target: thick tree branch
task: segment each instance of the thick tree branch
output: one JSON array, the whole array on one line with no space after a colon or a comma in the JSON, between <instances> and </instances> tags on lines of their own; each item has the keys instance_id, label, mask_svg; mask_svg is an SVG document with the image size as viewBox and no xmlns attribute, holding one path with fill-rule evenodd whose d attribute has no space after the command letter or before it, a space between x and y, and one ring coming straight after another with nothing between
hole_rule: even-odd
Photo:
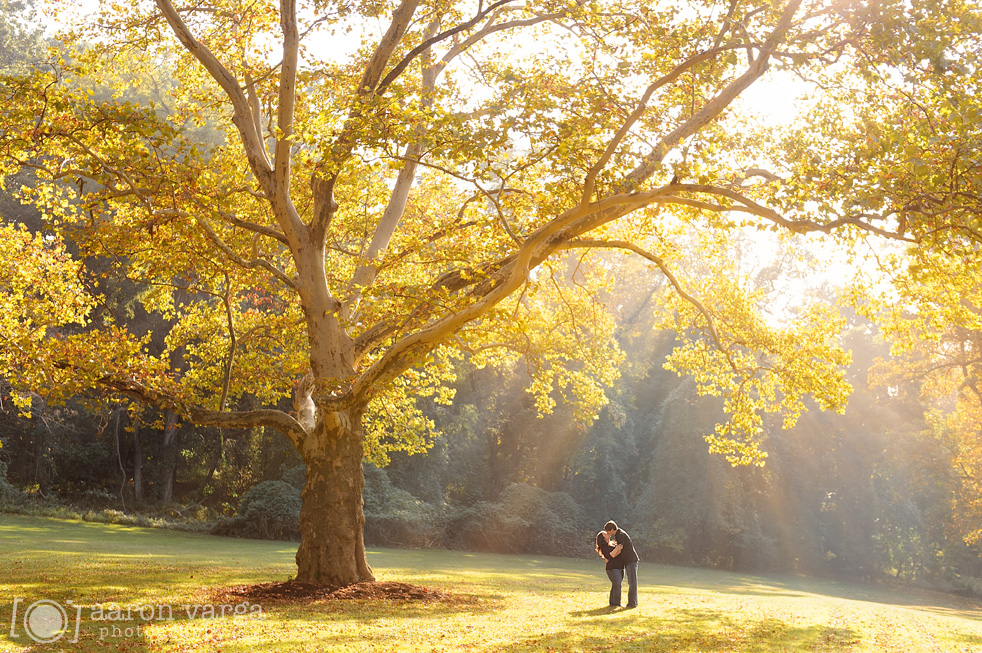
<instances>
[{"instance_id":1,"label":"thick tree branch","mask_svg":"<svg viewBox=\"0 0 982 653\"><path fill-rule=\"evenodd\" d=\"M393 14L392 21L386 33L381 39L364 72L358 90L359 95L368 95L376 91L383 72L393 53L404 35L417 8L420 0L403 0Z\"/></svg>"},{"instance_id":2,"label":"thick tree branch","mask_svg":"<svg viewBox=\"0 0 982 653\"><path fill-rule=\"evenodd\" d=\"M97 382L101 387L127 396L136 400L174 411L196 425L229 428L244 428L269 427L280 431L299 447L306 434L305 429L290 415L282 411L274 409L264 409L249 411L221 411L208 409L195 405L186 405L172 397L147 387L135 380L104 377Z\"/></svg>"},{"instance_id":3,"label":"thick tree branch","mask_svg":"<svg viewBox=\"0 0 982 653\"><path fill-rule=\"evenodd\" d=\"M196 215L191 216L180 211L185 217L192 217L204 230L210 240L231 260L238 265L248 269L261 268L269 273L295 291L299 290L297 283L282 271L267 261L260 259L247 260L234 252L213 229L206 219Z\"/></svg>"},{"instance_id":4,"label":"thick tree branch","mask_svg":"<svg viewBox=\"0 0 982 653\"><path fill-rule=\"evenodd\" d=\"M284 245L289 246L289 241L283 233L267 226L261 225L239 218L233 214L223 213L219 213L220 217L225 221L233 225L273 239L278 241Z\"/></svg>"},{"instance_id":5,"label":"thick tree branch","mask_svg":"<svg viewBox=\"0 0 982 653\"><path fill-rule=\"evenodd\" d=\"M402 159L403 163L384 211L376 227L368 247L363 254L360 263L347 287L347 298L343 301L341 321L348 321L356 311L365 289L375 282L378 272L377 259L388 247L405 212L410 192L414 184L419 158L423 148L420 144L427 130L420 124L415 131L416 142L407 145ZM430 65L428 48L423 50L422 98L421 103L422 108L427 109L432 106L432 93L435 88L437 74ZM435 20L428 25L424 36L435 32L439 27L439 22Z\"/></svg>"},{"instance_id":6,"label":"thick tree branch","mask_svg":"<svg viewBox=\"0 0 982 653\"><path fill-rule=\"evenodd\" d=\"M377 268L376 260L388 246L405 211L409 194L414 182L417 165L413 160L419 155L420 147L409 144L406 151L406 157L398 175L387 205L376 227L368 247L361 257L361 262L352 277L347 288L348 296L344 301L342 320L347 321L354 313L365 289L373 283L377 275Z\"/></svg>"},{"instance_id":7,"label":"thick tree branch","mask_svg":"<svg viewBox=\"0 0 982 653\"><path fill-rule=\"evenodd\" d=\"M209 49L196 39L170 0L154 0L180 42L205 68L225 92L229 99L233 110L232 119L240 135L250 167L268 196L273 196L274 184L272 174L260 134L256 130L249 101L235 77L217 58Z\"/></svg>"},{"instance_id":8,"label":"thick tree branch","mask_svg":"<svg viewBox=\"0 0 982 653\"><path fill-rule=\"evenodd\" d=\"M533 267L556 251L563 249L589 231L651 204L680 204L721 213L733 211L757 215L795 232L815 231L829 233L840 227L848 225L897 239L903 236L876 227L856 217L846 217L825 224L804 220L791 220L731 189L708 185L688 184L671 184L643 193L624 193L612 195L586 205L578 205L541 228L524 242L518 251L483 268L486 275L482 281L475 275L445 275L436 281L433 289L453 292L471 286L468 296L476 302L469 308L471 312L481 313L498 301L499 288L514 284L514 279L524 279L527 271L519 272L522 266ZM356 339L356 351L362 353L395 334L407 325L379 324ZM707 194L732 200L734 205L721 205L678 195L687 192ZM682 297L696 305L663 263L659 266ZM444 332L438 325L456 323L449 316L419 331L432 335ZM422 306L407 317L407 322L425 319L430 309ZM725 353L712 322L707 317L710 333L720 350ZM406 346L422 351L423 336L408 342ZM624 244L623 249L631 249L649 258L642 250ZM389 354L375 364L383 367ZM395 364L394 370L403 365Z\"/></svg>"},{"instance_id":9,"label":"thick tree branch","mask_svg":"<svg viewBox=\"0 0 982 653\"><path fill-rule=\"evenodd\" d=\"M581 202L587 203L591 200L596 188L596 178L607 164L631 129L643 115L647 109L647 104L654 92L675 80L685 72L700 63L706 61L723 52L735 49L748 47L744 44L715 47L692 57L677 66L671 71L649 85L635 109L611 139L601 156L588 172L584 180Z\"/></svg>"},{"instance_id":10,"label":"thick tree branch","mask_svg":"<svg viewBox=\"0 0 982 653\"><path fill-rule=\"evenodd\" d=\"M831 233L840 227L851 226L889 239L915 243L915 239L906 236L902 233L881 228L863 220L863 216L845 216L827 223L821 223L810 220L795 220L787 218L770 208L760 204L733 189L703 184L676 184L672 187L678 192L688 191L724 197L740 204L731 206L709 205L685 198L672 198L674 202L687 204L720 212L735 211L749 213L766 219L793 232L799 233L812 232Z\"/></svg>"},{"instance_id":11,"label":"thick tree branch","mask_svg":"<svg viewBox=\"0 0 982 653\"><path fill-rule=\"evenodd\" d=\"M789 31L794 17L803 0L791 0L783 12L777 24L760 48L762 52L749 66L743 74L728 84L712 99L690 118L662 139L635 169L628 174L618 187L618 191L622 192L639 188L643 182L653 175L668 152L686 138L694 134L722 113L732 102L738 96L765 73L769 64L769 55L765 52L773 49Z\"/></svg>"},{"instance_id":12,"label":"thick tree branch","mask_svg":"<svg viewBox=\"0 0 982 653\"><path fill-rule=\"evenodd\" d=\"M283 60L280 73L277 119L278 130L275 141L274 164L274 173L276 202L284 206L290 203L291 159L292 142L294 134L294 121L296 98L296 85L299 50L299 37L296 12L296 0L280 0L280 20L283 37Z\"/></svg>"},{"instance_id":13,"label":"thick tree branch","mask_svg":"<svg viewBox=\"0 0 982 653\"><path fill-rule=\"evenodd\" d=\"M237 344L234 320L232 308L230 300L231 288L231 283L227 272L225 275L225 291L222 295L223 304L225 311L230 342L226 360L222 388L219 400L218 407L220 411L224 411L226 407L229 391Z\"/></svg>"},{"instance_id":14,"label":"thick tree branch","mask_svg":"<svg viewBox=\"0 0 982 653\"><path fill-rule=\"evenodd\" d=\"M345 401L364 401L376 385L383 385L420 361L439 343L469 322L482 316L527 281L530 270L560 248L564 242L603 223L616 219L671 193L673 187L667 186L645 193L634 193L612 196L586 206L581 204L571 208L530 235L515 252L507 257L508 263L502 264L494 276L479 283L469 294L471 303L458 311L438 319L396 342L376 363L359 377ZM585 222L590 216L603 216L591 222Z\"/></svg>"},{"instance_id":15,"label":"thick tree branch","mask_svg":"<svg viewBox=\"0 0 982 653\"><path fill-rule=\"evenodd\" d=\"M718 47L731 25L733 16L740 0L730 0L730 4L726 15L721 24L720 30L714 40L713 48Z\"/></svg>"},{"instance_id":16,"label":"thick tree branch","mask_svg":"<svg viewBox=\"0 0 982 653\"><path fill-rule=\"evenodd\" d=\"M389 26L372 55L364 71L347 118L331 149L331 170L324 176L315 172L311 182L315 197L315 208L309 229L317 243L326 236L328 226L337 207L334 197L334 187L342 162L351 154L356 142L356 126L369 99L374 96L383 72L396 48L407 30L420 0L402 0L401 4L396 8Z\"/></svg>"},{"instance_id":17,"label":"thick tree branch","mask_svg":"<svg viewBox=\"0 0 982 653\"><path fill-rule=\"evenodd\" d=\"M251 109L254 128L261 144L263 145L262 152L268 166L272 166L270 161L263 134L261 112L260 102L256 90L256 81L252 79L250 73L246 69L245 76L247 95Z\"/></svg>"},{"instance_id":18,"label":"thick tree branch","mask_svg":"<svg viewBox=\"0 0 982 653\"><path fill-rule=\"evenodd\" d=\"M675 186L666 186L644 193L631 193L612 196L585 207L579 205L567 211L529 236L514 252L467 274L459 270L441 276L433 285L433 292L456 292L465 288L471 288L468 297L474 301L471 312L479 317L507 294L491 302L486 302L486 297L509 280L517 281L516 288L524 282L530 269L543 261L556 250L561 243L649 204L668 200ZM397 333L409 323L425 321L432 311L428 305L421 305L409 315L402 325L389 323L377 325L357 338L355 344L358 358L374 346Z\"/></svg>"},{"instance_id":19,"label":"thick tree branch","mask_svg":"<svg viewBox=\"0 0 982 653\"><path fill-rule=\"evenodd\" d=\"M291 416L283 411L272 409L265 409L250 411L214 411L195 406L186 409L185 415L188 420L197 425L230 428L246 428L267 427L275 429L286 435L298 448L306 433L302 426Z\"/></svg>"}]
</instances>

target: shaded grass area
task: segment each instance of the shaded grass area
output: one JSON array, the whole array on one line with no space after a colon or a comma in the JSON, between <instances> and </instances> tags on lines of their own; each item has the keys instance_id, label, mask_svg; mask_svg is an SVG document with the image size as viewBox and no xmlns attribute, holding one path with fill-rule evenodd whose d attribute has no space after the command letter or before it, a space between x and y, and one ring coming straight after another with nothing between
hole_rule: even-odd
<instances>
[{"instance_id":1,"label":"shaded grass area","mask_svg":"<svg viewBox=\"0 0 982 653\"><path fill-rule=\"evenodd\" d=\"M372 599L252 603L229 599L228 587L285 580L294 573L295 544L232 539L113 525L0 515L0 651L486 651L509 652L577 651L726 651L746 652L823 651L982 652L982 605L947 595L784 576L758 576L641 564L639 609L631 610L606 608L607 581L599 561L541 557L503 556L442 551L370 550L369 559L381 581L411 583L443 592L440 600L404 602ZM45 633L43 622L23 619L31 606L43 599L64 607L66 631L52 643L37 643L27 634L28 626ZM19 618L11 621L15 601Z\"/></svg>"}]
</instances>

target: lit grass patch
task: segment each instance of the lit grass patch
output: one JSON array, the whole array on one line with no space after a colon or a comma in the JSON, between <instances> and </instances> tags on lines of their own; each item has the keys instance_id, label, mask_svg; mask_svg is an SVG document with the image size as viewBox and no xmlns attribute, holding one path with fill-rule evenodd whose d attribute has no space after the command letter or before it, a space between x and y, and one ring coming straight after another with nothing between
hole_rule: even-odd
<instances>
[{"instance_id":1,"label":"lit grass patch","mask_svg":"<svg viewBox=\"0 0 982 653\"><path fill-rule=\"evenodd\" d=\"M223 587L285 580L294 573L295 544L231 539L113 525L0 515L0 651L288 651L732 651L741 652L832 651L965 652L982 650L982 618L979 605L950 596L793 577L757 576L641 564L640 608L632 610L606 608L607 581L599 561L476 554L442 551L370 550L369 559L381 580L411 583L453 593L453 600L401 603L381 600L323 601L305 603L221 604ZM26 631L24 612L41 599L65 608L66 630L52 643L37 644ZM13 607L18 598L18 619L11 623Z\"/></svg>"}]
</instances>

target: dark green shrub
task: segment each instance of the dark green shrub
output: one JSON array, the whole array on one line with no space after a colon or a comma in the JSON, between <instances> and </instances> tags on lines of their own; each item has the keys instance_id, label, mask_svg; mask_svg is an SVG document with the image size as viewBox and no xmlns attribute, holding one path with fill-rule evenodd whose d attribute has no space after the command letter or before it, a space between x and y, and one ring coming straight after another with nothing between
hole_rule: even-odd
<instances>
[{"instance_id":1,"label":"dark green shrub","mask_svg":"<svg viewBox=\"0 0 982 653\"><path fill-rule=\"evenodd\" d=\"M532 524L519 516L508 514L499 503L481 501L459 512L451 523L447 539L448 546L459 549L509 553L518 553L524 551L530 535Z\"/></svg>"},{"instance_id":2,"label":"dark green shrub","mask_svg":"<svg viewBox=\"0 0 982 653\"><path fill-rule=\"evenodd\" d=\"M0 460L0 506L14 506L19 505L24 502L25 497L23 493L11 485L7 480L7 464Z\"/></svg>"},{"instance_id":3,"label":"dark green shrub","mask_svg":"<svg viewBox=\"0 0 982 653\"><path fill-rule=\"evenodd\" d=\"M72 502L77 506L96 510L102 510L118 508L121 504L121 500L119 495L102 489L88 489L83 492L77 501Z\"/></svg>"},{"instance_id":4,"label":"dark green shrub","mask_svg":"<svg viewBox=\"0 0 982 653\"><path fill-rule=\"evenodd\" d=\"M298 465L285 470L281 476L281 480L293 486L298 490L302 490L304 484L306 479L305 469L305 465Z\"/></svg>"},{"instance_id":5,"label":"dark green shrub","mask_svg":"<svg viewBox=\"0 0 982 653\"><path fill-rule=\"evenodd\" d=\"M213 530L217 534L264 539L300 539L299 522L301 502L300 491L285 481L265 481L251 488L242 498L234 517L220 520Z\"/></svg>"},{"instance_id":6,"label":"dark green shrub","mask_svg":"<svg viewBox=\"0 0 982 653\"><path fill-rule=\"evenodd\" d=\"M420 548L434 545L440 540L441 530L440 509L415 497L408 492L394 486L390 481L386 472L371 464L364 464L366 486L363 493L365 520L365 540L367 544Z\"/></svg>"},{"instance_id":7,"label":"dark green shrub","mask_svg":"<svg viewBox=\"0 0 982 653\"><path fill-rule=\"evenodd\" d=\"M589 554L592 541L589 529L585 527L582 511L569 495L562 493L553 493L525 484L517 483L508 486L499 496L496 503L480 502L462 511L452 521L447 543L455 548L484 550L505 553L532 553L561 556L580 556Z\"/></svg>"}]
</instances>

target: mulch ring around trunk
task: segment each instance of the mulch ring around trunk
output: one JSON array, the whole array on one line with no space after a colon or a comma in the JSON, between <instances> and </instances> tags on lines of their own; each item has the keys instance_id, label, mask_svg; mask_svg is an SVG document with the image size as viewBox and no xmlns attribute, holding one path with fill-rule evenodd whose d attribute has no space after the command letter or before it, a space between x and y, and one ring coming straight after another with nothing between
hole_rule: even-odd
<instances>
[{"instance_id":1,"label":"mulch ring around trunk","mask_svg":"<svg viewBox=\"0 0 982 653\"><path fill-rule=\"evenodd\" d=\"M224 603L248 602L258 604L283 604L354 600L380 600L398 602L440 602L457 603L465 601L462 597L444 591L398 582L363 582L341 587L336 587L290 581L221 588L215 596Z\"/></svg>"}]
</instances>

